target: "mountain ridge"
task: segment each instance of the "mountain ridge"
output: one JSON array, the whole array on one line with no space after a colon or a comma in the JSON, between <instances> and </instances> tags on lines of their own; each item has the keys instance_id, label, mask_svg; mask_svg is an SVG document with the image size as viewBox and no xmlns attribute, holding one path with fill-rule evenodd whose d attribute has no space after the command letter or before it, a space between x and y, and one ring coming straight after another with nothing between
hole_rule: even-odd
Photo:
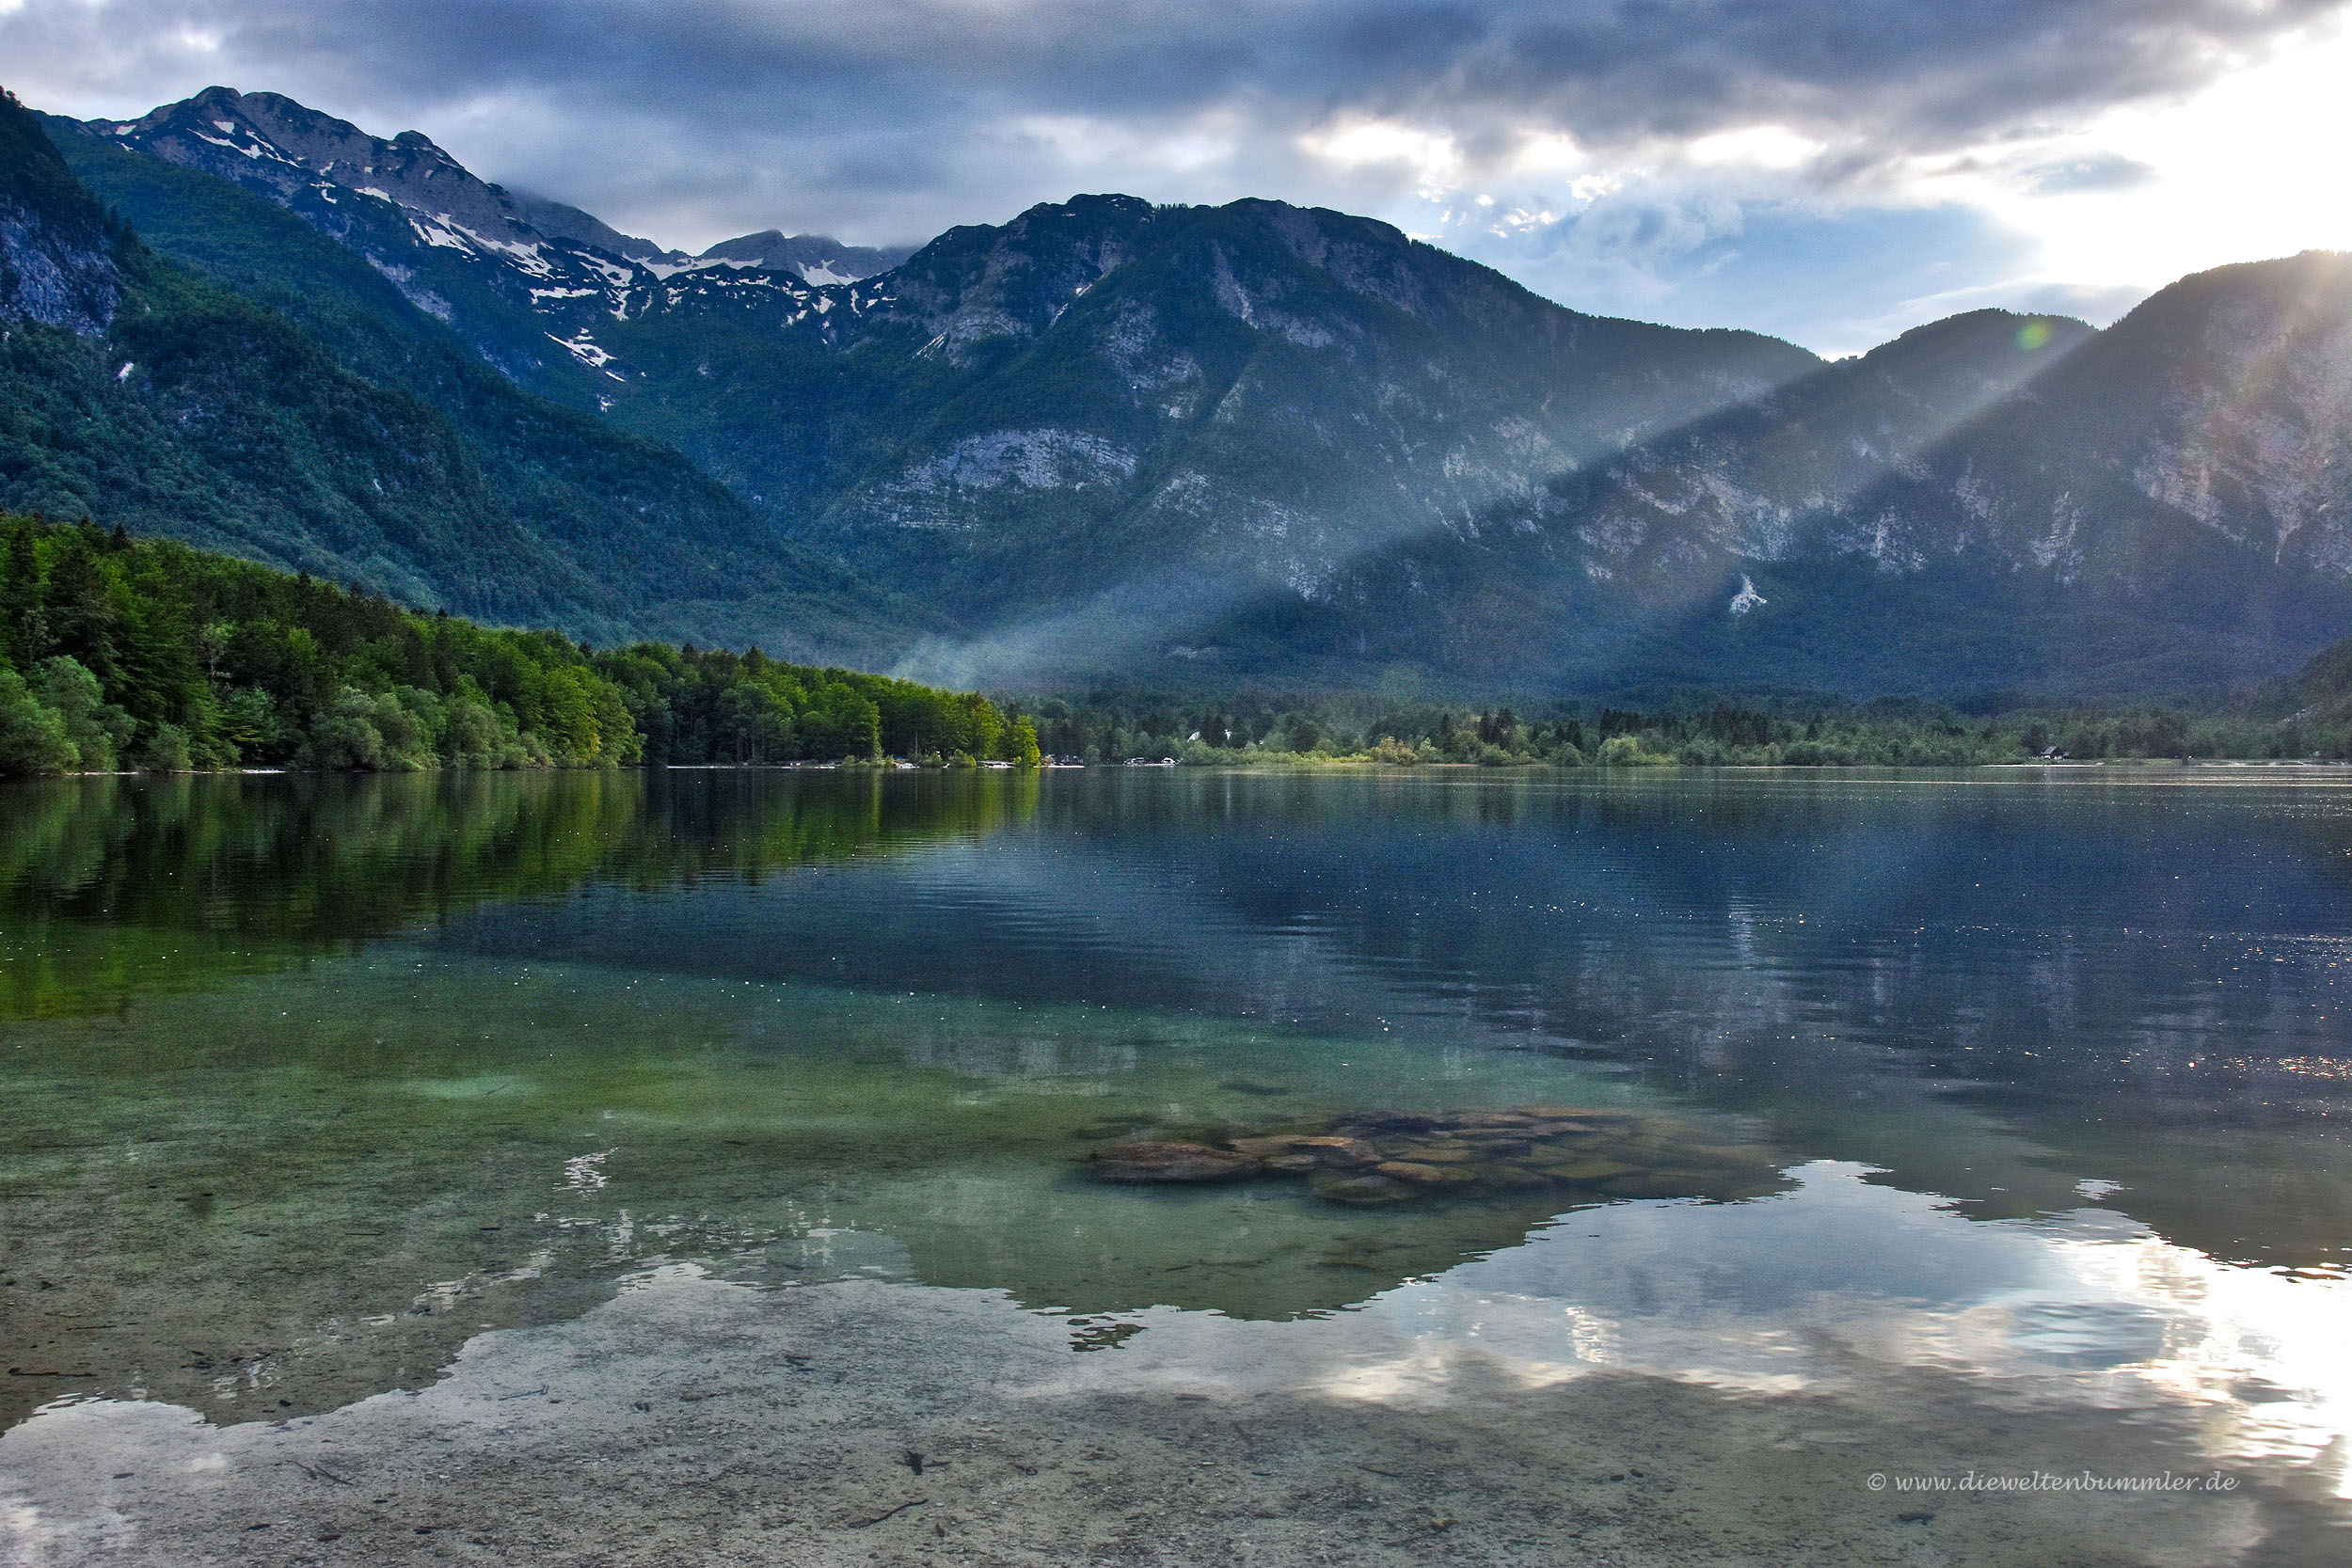
<instances>
[{"instance_id":1,"label":"mountain ridge","mask_svg":"<svg viewBox=\"0 0 2352 1568\"><path fill-rule=\"evenodd\" d=\"M87 338L103 332L111 322L124 292L118 263L126 240L106 214L57 159L36 124L8 97L0 110L0 322L40 323Z\"/></svg>"},{"instance_id":2,"label":"mountain ridge","mask_svg":"<svg viewBox=\"0 0 2352 1568\"><path fill-rule=\"evenodd\" d=\"M1037 205L1002 226L965 225L821 312L779 298L740 305L685 299L607 329L645 383L612 417L667 439L770 509L795 536L902 585L915 581L971 614L1079 590L1084 577L1147 561L1311 584L1330 557L1410 509L1415 527L1478 507L1536 467L1590 460L1631 433L1727 405L1820 364L1807 352L1753 333L1690 331L1581 315L1371 219L1251 200L1218 208L1158 208L1130 197L1098 196ZM1029 560L1034 584L1014 576L1015 558ZM675 348L683 321L701 329Z\"/></svg>"},{"instance_id":3,"label":"mountain ridge","mask_svg":"<svg viewBox=\"0 0 2352 1568\"><path fill-rule=\"evenodd\" d=\"M687 260L705 262L723 262L769 270L790 270L810 284L832 284L854 282L898 267L913 256L919 246L849 246L828 235L807 234L786 235L780 230L771 229L716 243Z\"/></svg>"},{"instance_id":4,"label":"mountain ridge","mask_svg":"<svg viewBox=\"0 0 2352 1568\"><path fill-rule=\"evenodd\" d=\"M2010 327L2034 330L2046 362L1993 398L1963 398L1840 480L1820 457L1773 467L1793 447L1850 441L1855 430L1809 426L1820 391L1873 375L1874 364L1970 325L1972 317L1938 323L1705 425L1628 451L1609 466L1554 480L1528 502L1483 520L1504 561L1482 568L1516 584L1525 625L1585 624L1591 651L1552 666L1551 679L1719 685L1727 670L1753 681L1847 692L2003 690L2106 695L2258 687L2352 628L2352 575L2342 562L2345 420L2328 411L2352 374L2352 262L2327 252L2196 274L2167 288L2104 333L2071 332L2049 318L1973 318L1981 353L1998 358ZM1369 565L1358 582L1366 613L1406 645L1465 621L1463 591L1414 596L1383 590L1410 572L1434 584L1483 578L1443 541L1427 541L1421 561ZM2263 413L2249 424L2215 388L2236 383ZM1535 671L1498 669L1507 648L1486 660L1490 678L1534 678ZM2206 502L2201 513L2175 504L2185 488ZM1875 418L1891 399L1853 405Z\"/></svg>"},{"instance_id":5,"label":"mountain ridge","mask_svg":"<svg viewBox=\"0 0 2352 1568\"><path fill-rule=\"evenodd\" d=\"M443 201L462 172L422 135L373 139L338 121L307 143L291 100L199 98L77 133L119 152L244 185L364 260L410 307L505 377L687 458L745 508L749 546L838 563L934 616L887 657L904 673L962 684L1092 680L1473 683L1534 690L1671 683L1798 684L1842 691L2196 689L2266 680L2352 628L2351 289L2341 257L2289 258L2184 278L2102 334L2058 316L1969 312L1835 364L1754 333L1688 331L1581 314L1374 220L1253 198L1207 209L1088 196L946 232L884 272L823 284L776 267L780 230L719 244L688 266L596 248L628 239L575 209ZM76 166L103 184L137 182L92 159ZM511 230L534 211L571 238ZM370 184L313 183L311 163ZM457 393L410 378L439 407Z\"/></svg>"},{"instance_id":6,"label":"mountain ridge","mask_svg":"<svg viewBox=\"0 0 2352 1568\"><path fill-rule=\"evenodd\" d=\"M593 330L607 311L625 314L674 275L718 267L743 270L746 248L775 249L774 262L750 269L798 286L811 271L819 284L864 276L898 252L843 245L822 235L748 234L697 257L629 236L570 205L480 180L420 131L382 138L275 92L246 93L217 86L130 120L49 120L52 131L85 135L256 191L366 258L417 307L456 329L516 383L563 401L591 405L625 374L594 341Z\"/></svg>"}]
</instances>

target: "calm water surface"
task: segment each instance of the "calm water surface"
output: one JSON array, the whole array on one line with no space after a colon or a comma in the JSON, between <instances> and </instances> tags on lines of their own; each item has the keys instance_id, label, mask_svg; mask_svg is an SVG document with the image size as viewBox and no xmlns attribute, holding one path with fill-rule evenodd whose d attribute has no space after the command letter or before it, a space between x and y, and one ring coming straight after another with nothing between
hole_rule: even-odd
<instances>
[{"instance_id":1,"label":"calm water surface","mask_svg":"<svg viewBox=\"0 0 2352 1568\"><path fill-rule=\"evenodd\" d=\"M96 1399L170 1402L222 1425L325 1411L436 1380L483 1329L570 1321L661 1263L767 1289L843 1276L986 1290L1066 1323L1072 1350L1214 1363L1245 1381L1299 1368L1352 1398L1428 1394L1461 1344L1532 1384L1612 1368L1777 1399L1927 1369L2101 1423L2185 1412L2202 1459L2290 1484L2341 1525L2351 1415L2352 787L2282 770L1989 771L1878 780L1785 774L1294 776L1098 770L1031 777L741 774L54 782L0 792L0 1429ZM1374 1111L1458 1113L1534 1105L1629 1114L1672 1144L1783 1174L1734 1195L1651 1168L1703 1161L1654 1149L1615 1183L1473 1184L1359 1210L1282 1179L1193 1189L1110 1186L1086 1174L1089 1150L1135 1137L1239 1135Z\"/></svg>"}]
</instances>

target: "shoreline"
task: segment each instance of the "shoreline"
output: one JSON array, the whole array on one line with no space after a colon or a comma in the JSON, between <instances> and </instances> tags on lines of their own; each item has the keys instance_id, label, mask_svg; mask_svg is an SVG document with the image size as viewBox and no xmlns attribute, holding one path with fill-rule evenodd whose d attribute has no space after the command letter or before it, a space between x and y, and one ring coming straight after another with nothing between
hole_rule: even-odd
<instances>
[{"instance_id":1,"label":"shoreline","mask_svg":"<svg viewBox=\"0 0 2352 1568\"><path fill-rule=\"evenodd\" d=\"M408 769L246 768L163 770L117 768L0 776L0 784L100 778L157 780L248 777L353 778L441 776L520 776L676 772L781 773L801 772L957 774L1161 771L1300 773L1330 769L1375 770L1403 775L1424 771L1506 774L1540 771L1567 775L1624 776L1736 773L1795 773L1834 776L1891 773L1922 774L1991 770L2070 771L2183 769L2260 769L2316 773L2352 770L2352 759L2195 758L2106 758L2052 761L2024 760L1942 764L1863 763L1738 763L1567 766L1540 759L1497 763L1450 761L1396 763L1370 757L1334 756L1294 760L1146 763L1046 764L1032 768L984 764L977 768L929 767L888 758L876 763L804 762L741 764L712 763L490 768L443 768Z\"/></svg>"}]
</instances>

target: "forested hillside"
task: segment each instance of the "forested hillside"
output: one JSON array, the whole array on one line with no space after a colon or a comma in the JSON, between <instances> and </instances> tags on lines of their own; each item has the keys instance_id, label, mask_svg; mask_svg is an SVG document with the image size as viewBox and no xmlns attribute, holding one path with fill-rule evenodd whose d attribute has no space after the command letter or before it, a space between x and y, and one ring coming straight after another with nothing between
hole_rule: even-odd
<instances>
[{"instance_id":1,"label":"forested hillside","mask_svg":"<svg viewBox=\"0 0 2352 1568\"><path fill-rule=\"evenodd\" d=\"M548 626L606 642L647 634L763 642L801 657L882 657L925 615L785 541L677 453L518 388L405 299L366 262L265 201L229 184L77 136L76 156L107 168L131 225L109 216L72 174L37 121L11 100L0 100L0 207L15 214L0 297L0 505L161 534L497 622ZM166 261L135 234L138 220L153 219L192 265Z\"/></svg>"},{"instance_id":2,"label":"forested hillside","mask_svg":"<svg viewBox=\"0 0 2352 1568\"><path fill-rule=\"evenodd\" d=\"M1005 721L985 699L861 673L644 642L599 655L556 632L485 628L455 616L404 610L385 598L159 540L20 517L0 519L0 773L251 766L368 769L612 766L639 763L876 760L883 749L1034 760L1034 732Z\"/></svg>"}]
</instances>

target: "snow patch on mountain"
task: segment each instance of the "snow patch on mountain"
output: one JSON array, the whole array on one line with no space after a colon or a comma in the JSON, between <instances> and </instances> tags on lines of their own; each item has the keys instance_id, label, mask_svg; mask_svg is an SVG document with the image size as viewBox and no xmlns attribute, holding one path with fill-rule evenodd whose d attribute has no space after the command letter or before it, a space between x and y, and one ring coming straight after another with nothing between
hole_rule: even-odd
<instances>
[{"instance_id":1,"label":"snow patch on mountain","mask_svg":"<svg viewBox=\"0 0 2352 1568\"><path fill-rule=\"evenodd\" d=\"M625 235L579 209L481 181L417 131L384 139L278 95L215 87L132 121L84 121L83 129L127 148L230 181L268 198L363 255L421 309L475 338L486 358L508 368L529 364L512 318L481 319L479 305L454 309L453 299L480 299L480 289L537 319L542 331L592 369L619 375L617 358L586 335L596 322L625 321L658 304L687 305L703 293L743 306L783 293L790 303L822 317L839 304L857 315L877 301L851 293L811 293L812 286L837 292L902 261L907 251L845 246L827 237L765 231L692 257ZM368 202L385 202L397 216L389 228L367 214Z\"/></svg>"},{"instance_id":2,"label":"snow patch on mountain","mask_svg":"<svg viewBox=\"0 0 2352 1568\"><path fill-rule=\"evenodd\" d=\"M626 379L609 368L615 357L597 343L583 330L569 339L560 338L551 333L547 335L587 367L603 372L614 379Z\"/></svg>"}]
</instances>

